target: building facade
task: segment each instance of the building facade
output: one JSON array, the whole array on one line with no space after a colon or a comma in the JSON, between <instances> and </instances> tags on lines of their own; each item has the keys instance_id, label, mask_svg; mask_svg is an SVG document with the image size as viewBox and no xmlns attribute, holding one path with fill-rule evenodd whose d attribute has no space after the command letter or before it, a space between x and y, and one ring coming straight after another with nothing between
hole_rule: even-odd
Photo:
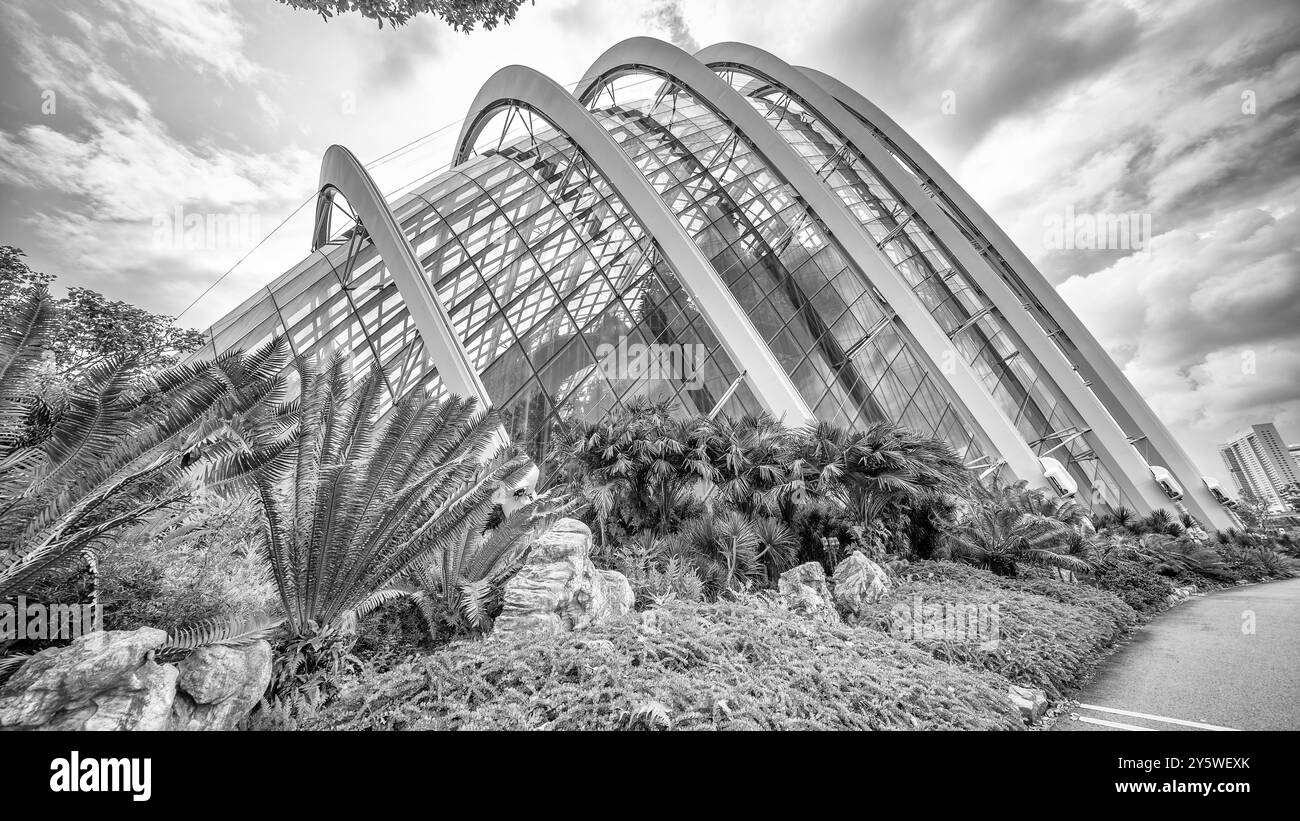
<instances>
[{"instance_id":1,"label":"building facade","mask_svg":"<svg viewBox=\"0 0 1300 821\"><path fill-rule=\"evenodd\" d=\"M1300 482L1300 466L1290 448L1285 444L1273 423L1255 424L1225 444L1219 446L1219 453L1240 493L1248 493L1268 503L1273 511L1281 512L1287 509L1281 493L1288 485Z\"/></svg>"},{"instance_id":2,"label":"building facade","mask_svg":"<svg viewBox=\"0 0 1300 821\"><path fill-rule=\"evenodd\" d=\"M296 353L346 349L357 367L383 365L390 399L412 390L469 395L501 410L505 435L540 455L555 420L596 418L639 398L671 400L686 414L768 412L792 425L822 420L853 428L890 420L950 442L971 467L1072 493L1086 506L1183 507L1214 528L1232 524L1187 456L1041 274L930 156L862 96L832 78L742 44L718 44L691 55L657 39L633 38L606 51L571 93L538 72L512 65L488 79L464 121L450 168L389 203L350 152L335 145L324 158L311 254L212 327L207 353L250 346L285 333Z\"/></svg>"}]
</instances>

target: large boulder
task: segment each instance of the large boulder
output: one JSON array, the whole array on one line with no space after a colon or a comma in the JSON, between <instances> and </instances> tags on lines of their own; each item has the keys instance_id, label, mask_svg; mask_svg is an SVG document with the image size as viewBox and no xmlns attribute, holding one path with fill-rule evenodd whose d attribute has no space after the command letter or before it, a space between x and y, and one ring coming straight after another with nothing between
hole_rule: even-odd
<instances>
[{"instance_id":1,"label":"large boulder","mask_svg":"<svg viewBox=\"0 0 1300 821\"><path fill-rule=\"evenodd\" d=\"M0 689L0 729L94 730L168 730L178 677L177 667L153 661L153 653L167 638L166 632L148 627L132 631L97 631L82 636L67 646L47 649L33 656Z\"/></svg>"},{"instance_id":2,"label":"large boulder","mask_svg":"<svg viewBox=\"0 0 1300 821\"><path fill-rule=\"evenodd\" d=\"M261 699L271 677L271 647L265 640L243 647L206 646L193 652L177 665L156 663L154 653L168 638L163 630L144 628L132 631L97 631L78 638L67 646L47 649L33 656L0 689L0 729L49 730L233 730Z\"/></svg>"},{"instance_id":3,"label":"large boulder","mask_svg":"<svg viewBox=\"0 0 1300 821\"><path fill-rule=\"evenodd\" d=\"M208 646L199 648L180 662L176 697L173 706L171 728L177 730L233 730L251 711L264 695L272 674L272 656L270 644L264 640L242 647Z\"/></svg>"},{"instance_id":4,"label":"large boulder","mask_svg":"<svg viewBox=\"0 0 1300 821\"><path fill-rule=\"evenodd\" d=\"M874 604L889 595L892 585L886 570L858 550L835 566L831 579L834 601L840 612L846 618L858 616L866 605Z\"/></svg>"},{"instance_id":5,"label":"large boulder","mask_svg":"<svg viewBox=\"0 0 1300 821\"><path fill-rule=\"evenodd\" d=\"M600 624L630 612L634 602L633 592L626 576L615 571L598 570L590 560L592 536L588 527L580 521L565 518L558 521L533 544L523 567L504 587L502 612L495 621L494 636L534 632L557 634Z\"/></svg>"},{"instance_id":6,"label":"large boulder","mask_svg":"<svg viewBox=\"0 0 1300 821\"><path fill-rule=\"evenodd\" d=\"M840 624L841 619L834 604L824 571L818 562L808 562L782 573L778 581L778 591L787 608L792 611L829 624Z\"/></svg>"}]
</instances>

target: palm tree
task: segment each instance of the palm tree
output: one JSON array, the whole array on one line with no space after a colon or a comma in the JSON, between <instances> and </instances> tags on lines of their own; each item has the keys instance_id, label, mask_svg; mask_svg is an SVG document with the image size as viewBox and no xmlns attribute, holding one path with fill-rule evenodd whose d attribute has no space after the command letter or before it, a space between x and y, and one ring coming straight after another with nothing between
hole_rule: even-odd
<instances>
[{"instance_id":1,"label":"palm tree","mask_svg":"<svg viewBox=\"0 0 1300 821\"><path fill-rule=\"evenodd\" d=\"M748 513L761 513L779 510L783 490L787 490L793 456L791 432L780 423L765 414L735 418L723 416L706 424L701 430L714 472L715 494L724 506Z\"/></svg>"},{"instance_id":2,"label":"palm tree","mask_svg":"<svg viewBox=\"0 0 1300 821\"><path fill-rule=\"evenodd\" d=\"M1001 575L1017 576L1019 564L1036 564L1072 571L1086 571L1090 565L1085 559L1065 551L1071 536L1071 528L1054 517L1032 509L1035 503L1026 501L1024 482L1003 486L995 477L989 486L976 486L976 502L948 536L953 557L965 559Z\"/></svg>"},{"instance_id":3,"label":"palm tree","mask_svg":"<svg viewBox=\"0 0 1300 821\"><path fill-rule=\"evenodd\" d=\"M37 289L21 300L0 329L0 599L19 594L37 582L83 561L94 568L94 552L102 542L159 510L180 504L189 494L179 479L194 466L206 465L214 479L228 479L247 467L247 461L231 458L243 446L231 423L250 429L278 430L288 411L280 407L288 348L279 338L252 353L230 352L213 360L170 368L152 375L135 359L122 357L93 366L70 385L65 409L34 437L27 428L27 392L51 337L54 310L45 289Z\"/></svg>"},{"instance_id":4,"label":"palm tree","mask_svg":"<svg viewBox=\"0 0 1300 821\"><path fill-rule=\"evenodd\" d=\"M860 432L851 432L820 421L802 431L797 457L807 476L806 483L813 492L836 500L855 515L864 528L869 528L890 503L906 503L930 493L951 493L963 488L970 483L969 473L950 446L942 441L918 435L907 429L889 422L877 423Z\"/></svg>"},{"instance_id":5,"label":"palm tree","mask_svg":"<svg viewBox=\"0 0 1300 821\"><path fill-rule=\"evenodd\" d=\"M713 597L726 590L740 590L750 585L764 581L766 577L763 555L764 546L750 519L743 514L734 511L724 514L703 516L688 523L681 534L682 546L704 581L707 592Z\"/></svg>"}]
</instances>

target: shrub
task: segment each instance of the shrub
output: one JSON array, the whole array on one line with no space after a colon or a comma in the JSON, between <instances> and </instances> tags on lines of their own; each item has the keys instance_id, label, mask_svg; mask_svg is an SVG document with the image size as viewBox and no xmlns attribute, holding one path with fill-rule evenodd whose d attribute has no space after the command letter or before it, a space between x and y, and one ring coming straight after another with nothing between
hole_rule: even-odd
<instances>
[{"instance_id":1,"label":"shrub","mask_svg":"<svg viewBox=\"0 0 1300 821\"><path fill-rule=\"evenodd\" d=\"M534 729L579 730L669 727L676 729L1017 729L1022 725L1006 694L1007 681L985 673L952 667L876 631L825 625L799 616L752 596L753 601L695 605L674 602L655 610L654 627L631 618L585 631L555 636L506 637L488 642L463 642L382 673L368 672L356 677L334 703L305 725L309 729Z\"/></svg>"},{"instance_id":2,"label":"shrub","mask_svg":"<svg viewBox=\"0 0 1300 821\"><path fill-rule=\"evenodd\" d=\"M1145 615L1153 614L1167 608L1168 598L1174 592L1174 584L1166 578L1137 562L1121 560L1098 563L1093 572L1081 578L1085 583L1112 593L1136 611Z\"/></svg>"},{"instance_id":3,"label":"shrub","mask_svg":"<svg viewBox=\"0 0 1300 821\"><path fill-rule=\"evenodd\" d=\"M260 509L245 495L226 501L212 494L199 495L186 513L128 532L122 539L103 548L99 558L99 588L106 629L126 630L149 626L170 631L214 618L238 619L273 610L276 592L254 547L260 527Z\"/></svg>"},{"instance_id":4,"label":"shrub","mask_svg":"<svg viewBox=\"0 0 1300 821\"><path fill-rule=\"evenodd\" d=\"M984 570L948 562L923 562L910 565L889 597L867 608L860 622L885 632L891 632L898 607L911 608L916 596L924 603L966 607L981 613L997 612L997 636L993 637L914 636L910 642L942 660L999 674L1015 682L1035 686L1058 698L1079 685L1115 643L1138 623L1134 611L1115 596L1097 589L1040 578L1004 578ZM996 644L984 643L996 637Z\"/></svg>"}]
</instances>

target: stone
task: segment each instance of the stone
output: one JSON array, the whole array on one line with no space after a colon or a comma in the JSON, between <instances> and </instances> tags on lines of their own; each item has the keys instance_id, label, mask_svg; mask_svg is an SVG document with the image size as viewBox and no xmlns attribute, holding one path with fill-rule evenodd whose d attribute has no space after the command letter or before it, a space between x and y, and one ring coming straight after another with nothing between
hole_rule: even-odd
<instances>
[{"instance_id":1,"label":"stone","mask_svg":"<svg viewBox=\"0 0 1300 821\"><path fill-rule=\"evenodd\" d=\"M202 647L188 655L178 666L177 696L172 710L172 730L234 730L263 697L272 675L272 656L270 644L263 639L243 647L211 646Z\"/></svg>"},{"instance_id":2,"label":"stone","mask_svg":"<svg viewBox=\"0 0 1300 821\"><path fill-rule=\"evenodd\" d=\"M858 550L835 566L831 581L834 601L841 615L846 618L859 616L865 605L873 604L888 596L893 586L886 570Z\"/></svg>"},{"instance_id":3,"label":"stone","mask_svg":"<svg viewBox=\"0 0 1300 821\"><path fill-rule=\"evenodd\" d=\"M46 649L32 657L0 689L0 728L62 730L167 730L176 693L177 667L154 662L153 652L168 639L166 632L148 627L132 631L98 631L86 634L66 646Z\"/></svg>"},{"instance_id":4,"label":"stone","mask_svg":"<svg viewBox=\"0 0 1300 821\"><path fill-rule=\"evenodd\" d=\"M154 653L167 639L166 632L148 627L132 631L97 631L82 636L66 646L50 648L32 657L0 689L0 729L96 731L100 730L234 730L260 700L270 680L272 657L270 645L265 640L243 647L207 646L190 653L179 665L156 663Z\"/></svg>"},{"instance_id":5,"label":"stone","mask_svg":"<svg viewBox=\"0 0 1300 821\"><path fill-rule=\"evenodd\" d=\"M1043 716L1047 709L1048 703L1045 692L1041 689L1010 685L1008 695L1013 705L1019 710L1024 721L1031 724L1036 723Z\"/></svg>"},{"instance_id":6,"label":"stone","mask_svg":"<svg viewBox=\"0 0 1300 821\"><path fill-rule=\"evenodd\" d=\"M841 618L834 604L824 571L818 562L809 562L786 571L778 579L778 592L784 605L793 612L830 624L841 624Z\"/></svg>"},{"instance_id":7,"label":"stone","mask_svg":"<svg viewBox=\"0 0 1300 821\"><path fill-rule=\"evenodd\" d=\"M565 518L559 520L534 542L520 571L506 583L503 592L503 610L494 623L493 636L504 636L534 632L558 634L601 624L629 613L633 608L634 596L630 583L624 575L615 571L597 569L590 559L592 536L588 527L580 521Z\"/></svg>"}]
</instances>

